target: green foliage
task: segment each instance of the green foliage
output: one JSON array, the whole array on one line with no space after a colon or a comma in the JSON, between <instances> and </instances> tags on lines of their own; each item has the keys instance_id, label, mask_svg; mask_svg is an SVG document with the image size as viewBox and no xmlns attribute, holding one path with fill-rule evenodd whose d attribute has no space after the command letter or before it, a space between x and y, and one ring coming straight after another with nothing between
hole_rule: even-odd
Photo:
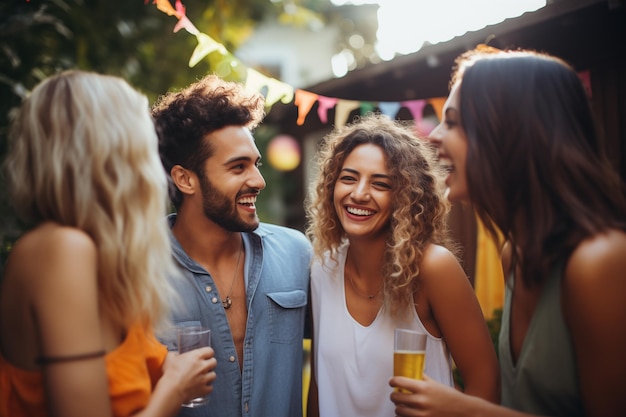
<instances>
[{"instance_id":1,"label":"green foliage","mask_svg":"<svg viewBox=\"0 0 626 417\"><path fill-rule=\"evenodd\" d=\"M487 320L487 324L494 347L497 355L498 353L498 341L500 332L502 315L502 308L498 309L494 309L493 316L491 319Z\"/></svg>"},{"instance_id":2,"label":"green foliage","mask_svg":"<svg viewBox=\"0 0 626 417\"><path fill-rule=\"evenodd\" d=\"M107 0L10 0L0 2L0 160L4 160L7 149L8 128L11 110L16 108L29 91L44 78L64 70L74 68L94 71L120 76L148 96L151 102L167 91L181 88L213 71L228 80L244 80L245 68L235 65L235 57L212 53L191 69L188 64L197 43L196 37L183 30L173 34L177 19L157 9L152 0L111 1ZM320 14L312 10L323 11L329 7L329 0L183 0L187 16L199 30L224 45L229 51L233 51L252 34L256 24L264 20L278 21L281 16L291 16L290 24L320 23ZM0 176L0 267L21 228L9 208L4 181Z\"/></svg>"}]
</instances>

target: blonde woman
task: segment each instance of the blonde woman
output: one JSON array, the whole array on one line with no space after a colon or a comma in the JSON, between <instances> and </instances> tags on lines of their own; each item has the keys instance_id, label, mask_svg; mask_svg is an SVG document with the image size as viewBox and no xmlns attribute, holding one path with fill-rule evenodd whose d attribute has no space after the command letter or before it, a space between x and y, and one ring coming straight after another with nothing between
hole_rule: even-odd
<instances>
[{"instance_id":1,"label":"blonde woman","mask_svg":"<svg viewBox=\"0 0 626 417\"><path fill-rule=\"evenodd\" d=\"M172 269L167 227L163 219L166 209L166 180L157 151L157 138L146 98L119 78L78 71L70 71L50 78L39 84L25 101L14 123L6 166L11 199L17 212L30 227L14 246L7 261L0 291L0 417L41 416L174 416L184 401L211 392L216 362L210 347L179 355L171 354L154 338L152 330L167 313L166 303L170 290L166 276Z\"/></svg>"},{"instance_id":2,"label":"blonde woman","mask_svg":"<svg viewBox=\"0 0 626 417\"><path fill-rule=\"evenodd\" d=\"M315 254L311 277L313 329L313 381L310 395L311 415L326 417L350 416L371 417L394 416L394 405L389 398L391 391L388 381L393 373L394 328L411 328L427 335L425 374L448 386L453 386L451 358L456 362L465 383L465 392L492 401L499 401L499 384L497 360L483 316L471 286L453 252L447 232L446 217L449 208L431 148L415 137L411 130L383 116L368 116L354 124L337 130L326 137L319 154L319 171L312 196L307 208L309 223L307 232L313 243Z\"/></svg>"}]
</instances>

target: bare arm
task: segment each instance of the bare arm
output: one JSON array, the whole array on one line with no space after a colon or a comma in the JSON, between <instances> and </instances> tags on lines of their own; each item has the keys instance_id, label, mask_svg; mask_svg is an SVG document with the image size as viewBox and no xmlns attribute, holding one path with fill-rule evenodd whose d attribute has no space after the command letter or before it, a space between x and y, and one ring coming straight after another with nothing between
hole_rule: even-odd
<instances>
[{"instance_id":1,"label":"bare arm","mask_svg":"<svg viewBox=\"0 0 626 417\"><path fill-rule=\"evenodd\" d=\"M103 323L99 310L96 270L96 252L94 242L82 231L66 228L56 228L49 237L52 244L42 245L45 249L29 274L42 279L33 280L32 293L32 308L41 344L38 355L47 358L65 358L94 353L99 353L91 358L65 361L53 361L43 367L44 381L48 406L51 416L79 416L110 417L112 412L104 358ZM138 417L172 417L178 412L182 403L196 397L210 393L215 376L216 361L211 347L188 352L182 355L173 354L164 363L162 376L158 381L146 408L135 415Z\"/></svg>"},{"instance_id":2,"label":"bare arm","mask_svg":"<svg viewBox=\"0 0 626 417\"><path fill-rule=\"evenodd\" d=\"M580 379L580 387L586 415L600 417L624 415L624 394L626 390L626 362L623 357L626 350L626 333L625 329L626 317L626 233L613 231L584 241L573 253L566 268L562 291L562 304L564 316L572 335Z\"/></svg>"},{"instance_id":3,"label":"bare arm","mask_svg":"<svg viewBox=\"0 0 626 417\"><path fill-rule=\"evenodd\" d=\"M311 356L311 376L308 395L307 406L307 417L319 417L318 389L314 371L313 370L313 356Z\"/></svg>"},{"instance_id":4,"label":"bare arm","mask_svg":"<svg viewBox=\"0 0 626 417\"><path fill-rule=\"evenodd\" d=\"M112 415L104 358L104 346L98 300L96 248L94 242L84 233L75 229L54 227L45 229L39 236L41 242L34 247L34 252L27 254L34 262L26 267L25 276L31 277L28 285L36 331L39 339L38 356L46 358L67 358L100 352L101 354L88 359L50 362L42 368L48 407L51 416L78 417L88 415L95 417L107 417Z\"/></svg>"},{"instance_id":5,"label":"bare arm","mask_svg":"<svg viewBox=\"0 0 626 417\"><path fill-rule=\"evenodd\" d=\"M421 269L421 274L434 320L463 378L465 393L482 398L495 403L499 403L500 393L499 367L494 347L483 315L471 285L459 263L450 252L442 247L432 245L425 254Z\"/></svg>"},{"instance_id":6,"label":"bare arm","mask_svg":"<svg viewBox=\"0 0 626 417\"><path fill-rule=\"evenodd\" d=\"M393 392L390 398L396 405L396 415L400 417L510 417L537 417L500 406L478 397L465 394L455 389L439 383L427 377L423 381L402 377L394 377L389 380L392 387L399 387L411 391L411 394L397 392Z\"/></svg>"},{"instance_id":7,"label":"bare arm","mask_svg":"<svg viewBox=\"0 0 626 417\"><path fill-rule=\"evenodd\" d=\"M190 351L180 355L173 352L169 353L163 366L164 373L156 385L149 402L145 409L135 414L134 417L170 417L175 415L180 409L182 403L187 402L194 398L210 394L213 389L212 385L216 377L214 370L217 364L212 347L207 347Z\"/></svg>"}]
</instances>

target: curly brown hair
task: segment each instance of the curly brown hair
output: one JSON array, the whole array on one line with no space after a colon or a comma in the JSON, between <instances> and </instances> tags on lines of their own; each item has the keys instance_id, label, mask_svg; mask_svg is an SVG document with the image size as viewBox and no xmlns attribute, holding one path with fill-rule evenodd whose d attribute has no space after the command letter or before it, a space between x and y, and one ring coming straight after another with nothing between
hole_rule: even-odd
<instances>
[{"instance_id":1,"label":"curly brown hair","mask_svg":"<svg viewBox=\"0 0 626 417\"><path fill-rule=\"evenodd\" d=\"M323 260L327 251L332 259L336 260L337 251L345 238L345 234L333 205L333 190L346 157L358 146L364 144L372 144L381 148L386 156L386 163L393 186L391 199L392 209L383 270L384 281L383 304L395 318L413 305L413 295L418 288L419 266L428 243L440 244L456 252L447 224L447 216L450 206L446 198L442 172L437 163L435 153L429 143L418 138L410 127L381 115L369 114L354 123L335 130L324 138L317 156L318 172L312 191L305 204L307 219L306 233L312 242L316 258Z\"/></svg>"},{"instance_id":2,"label":"curly brown hair","mask_svg":"<svg viewBox=\"0 0 626 417\"><path fill-rule=\"evenodd\" d=\"M223 80L215 75L208 75L179 91L167 93L159 98L152 108L152 113L157 129L161 159L168 176L173 166L180 165L192 171L200 176L204 176L203 163L214 153L210 143L204 140L209 134L228 126L243 126L252 130L261 122L265 114L263 95L246 91L242 84ZM176 187L170 187L170 197L175 206L179 207L182 201L182 195Z\"/></svg>"}]
</instances>

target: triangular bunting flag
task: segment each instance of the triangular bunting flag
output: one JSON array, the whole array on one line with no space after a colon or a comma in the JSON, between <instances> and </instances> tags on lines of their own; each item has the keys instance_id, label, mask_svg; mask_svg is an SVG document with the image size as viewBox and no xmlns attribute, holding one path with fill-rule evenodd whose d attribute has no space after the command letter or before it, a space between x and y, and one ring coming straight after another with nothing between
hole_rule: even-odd
<instances>
[{"instance_id":1,"label":"triangular bunting flag","mask_svg":"<svg viewBox=\"0 0 626 417\"><path fill-rule=\"evenodd\" d=\"M378 106L382 113L394 120L398 112L402 105L398 102L380 102Z\"/></svg>"},{"instance_id":2,"label":"triangular bunting flag","mask_svg":"<svg viewBox=\"0 0 626 417\"><path fill-rule=\"evenodd\" d=\"M223 45L217 42L207 35L203 33L198 33L196 36L199 42L197 46L194 50L190 59L189 63L189 67L193 67L205 57L212 52L219 50L223 54L227 54L228 52Z\"/></svg>"},{"instance_id":3,"label":"triangular bunting flag","mask_svg":"<svg viewBox=\"0 0 626 417\"><path fill-rule=\"evenodd\" d=\"M247 75L245 83L245 89L250 92L260 92L264 86L268 85L267 77L266 77L257 71L251 68L247 68Z\"/></svg>"},{"instance_id":4,"label":"triangular bunting flag","mask_svg":"<svg viewBox=\"0 0 626 417\"><path fill-rule=\"evenodd\" d=\"M298 107L298 112L297 125L303 125L306 117L310 111L313 105L317 100L319 96L317 94L300 89L295 89L295 100L294 104Z\"/></svg>"},{"instance_id":5,"label":"triangular bunting flag","mask_svg":"<svg viewBox=\"0 0 626 417\"><path fill-rule=\"evenodd\" d=\"M349 116L352 111L360 107L360 102L353 100L347 100L339 99L336 105L335 116L335 127L341 127L346 123Z\"/></svg>"},{"instance_id":6,"label":"triangular bunting flag","mask_svg":"<svg viewBox=\"0 0 626 417\"><path fill-rule=\"evenodd\" d=\"M293 89L290 85L284 83L277 80L273 78L268 78L268 90L265 103L266 107L270 107L274 105L278 100L282 99L282 103L288 103L292 101L294 96Z\"/></svg>"},{"instance_id":7,"label":"triangular bunting flag","mask_svg":"<svg viewBox=\"0 0 626 417\"><path fill-rule=\"evenodd\" d=\"M327 123L329 109L335 106L338 100L337 98L326 97L322 96L318 96L318 108L317 110L320 121L325 124Z\"/></svg>"},{"instance_id":8,"label":"triangular bunting flag","mask_svg":"<svg viewBox=\"0 0 626 417\"><path fill-rule=\"evenodd\" d=\"M443 106L444 106L446 99L445 97L440 97L438 98L432 98L427 100L427 101L433 108L436 114L439 121L443 120L442 119Z\"/></svg>"},{"instance_id":9,"label":"triangular bunting flag","mask_svg":"<svg viewBox=\"0 0 626 417\"><path fill-rule=\"evenodd\" d=\"M423 115L423 110L426 104L427 104L425 100L414 100L402 102L402 106L408 108L411 113L416 124L418 124L421 122Z\"/></svg>"},{"instance_id":10,"label":"triangular bunting flag","mask_svg":"<svg viewBox=\"0 0 626 417\"><path fill-rule=\"evenodd\" d=\"M184 29L188 31L190 33L194 35L198 36L199 32L199 31L186 16L181 17L175 26L173 32L175 33L179 31L180 29Z\"/></svg>"},{"instance_id":11,"label":"triangular bunting flag","mask_svg":"<svg viewBox=\"0 0 626 417\"><path fill-rule=\"evenodd\" d=\"M158 10L159 10L165 13L170 16L174 15L178 18L180 18L179 14L176 11L172 6L169 0L154 0L153 4L156 4Z\"/></svg>"},{"instance_id":12,"label":"triangular bunting flag","mask_svg":"<svg viewBox=\"0 0 626 417\"><path fill-rule=\"evenodd\" d=\"M364 101L362 101L360 105L360 114L363 115L369 113L374 112L376 105L375 103Z\"/></svg>"}]
</instances>

